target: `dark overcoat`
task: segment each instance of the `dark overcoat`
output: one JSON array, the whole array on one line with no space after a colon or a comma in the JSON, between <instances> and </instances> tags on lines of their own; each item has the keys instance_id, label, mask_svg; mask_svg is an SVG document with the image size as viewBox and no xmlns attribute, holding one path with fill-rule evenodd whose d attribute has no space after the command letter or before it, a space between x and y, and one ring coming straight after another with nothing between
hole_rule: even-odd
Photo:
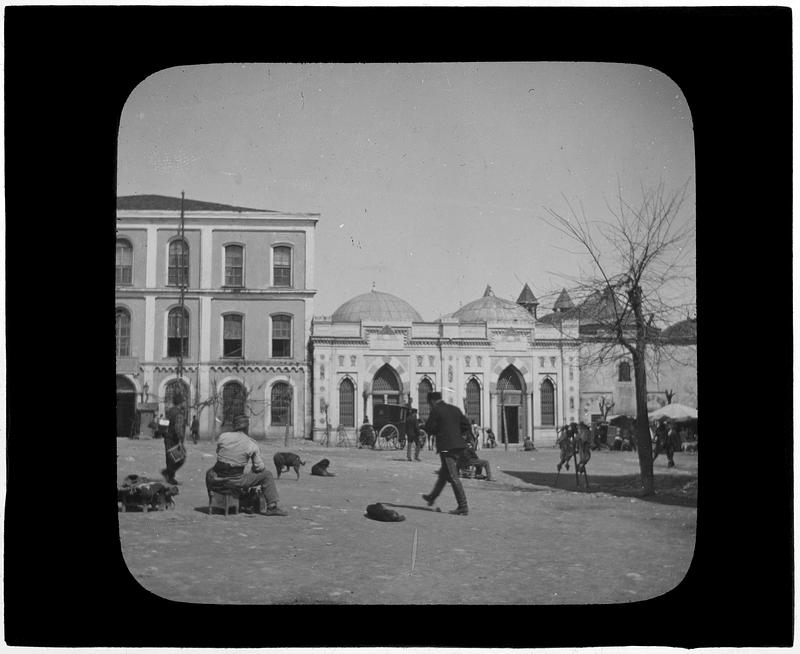
<instances>
[{"instance_id":1,"label":"dark overcoat","mask_svg":"<svg viewBox=\"0 0 800 654\"><path fill-rule=\"evenodd\" d=\"M468 419L458 407L438 401L432 408L425 426L425 431L436 436L436 444L437 452L464 448L468 445L461 434L470 430L470 424Z\"/></svg>"}]
</instances>

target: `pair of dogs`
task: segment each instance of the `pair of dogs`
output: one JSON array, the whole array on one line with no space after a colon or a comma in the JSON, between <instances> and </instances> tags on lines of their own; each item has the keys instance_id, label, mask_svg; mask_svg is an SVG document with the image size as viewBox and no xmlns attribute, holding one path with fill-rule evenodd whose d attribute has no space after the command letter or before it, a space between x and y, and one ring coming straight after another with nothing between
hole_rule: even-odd
<instances>
[{"instance_id":1,"label":"pair of dogs","mask_svg":"<svg viewBox=\"0 0 800 654\"><path fill-rule=\"evenodd\" d=\"M289 472L292 468L296 473L298 481L300 467L305 465L299 455L289 452L278 452L273 457L273 461L275 465L277 473L277 478L280 478L282 472ZM315 476L327 476L329 477L336 476L327 470L331 462L327 459L323 459L313 466L310 473Z\"/></svg>"}]
</instances>

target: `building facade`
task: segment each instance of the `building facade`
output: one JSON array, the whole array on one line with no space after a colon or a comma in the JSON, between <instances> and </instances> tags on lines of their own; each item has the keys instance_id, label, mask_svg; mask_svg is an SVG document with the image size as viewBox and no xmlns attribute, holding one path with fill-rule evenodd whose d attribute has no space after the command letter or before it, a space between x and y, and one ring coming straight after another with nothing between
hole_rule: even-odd
<instances>
[{"instance_id":1,"label":"building facade","mask_svg":"<svg viewBox=\"0 0 800 654\"><path fill-rule=\"evenodd\" d=\"M572 330L578 322L579 364L581 370L579 419L588 424L602 419L605 408L611 407L606 414L636 416L635 382L632 357L627 349L620 345L609 345L610 340L606 335L610 325L614 324L611 297L604 293L593 294L577 307L571 300L567 291L563 290L551 314L542 317L542 321L560 330L560 325L569 325ZM648 411L654 411L673 401L697 408L697 344L696 319L687 319L661 330L654 329L648 345L646 358ZM631 322L624 327L633 337L635 326Z\"/></svg>"},{"instance_id":2,"label":"building facade","mask_svg":"<svg viewBox=\"0 0 800 654\"><path fill-rule=\"evenodd\" d=\"M352 298L328 317L315 317L312 325L310 350L313 364L313 432L315 440L325 439L326 428L356 430L365 417L372 422L375 403L409 404L418 409L423 421L428 415L427 392L441 391L445 400L462 408L477 425L493 428L499 442L520 443L528 435L540 446L555 443L557 425L578 416L580 373L578 365L577 322L562 328L574 330L571 338L535 318L536 301L529 288L516 303L498 297L488 287L483 297L436 321L425 321L409 303L391 294L373 291Z\"/></svg>"},{"instance_id":3,"label":"building facade","mask_svg":"<svg viewBox=\"0 0 800 654\"><path fill-rule=\"evenodd\" d=\"M137 195L117 198L115 310L116 336L117 436L127 436L146 430L152 419L166 412L173 393L180 388L186 398L190 414L198 414L201 437L209 438L226 428L236 413L245 412L251 417L251 434L258 438L286 435L301 437L310 433L311 423L307 347L314 307L314 236L319 214L268 211L186 200L164 196Z\"/></svg>"}]
</instances>

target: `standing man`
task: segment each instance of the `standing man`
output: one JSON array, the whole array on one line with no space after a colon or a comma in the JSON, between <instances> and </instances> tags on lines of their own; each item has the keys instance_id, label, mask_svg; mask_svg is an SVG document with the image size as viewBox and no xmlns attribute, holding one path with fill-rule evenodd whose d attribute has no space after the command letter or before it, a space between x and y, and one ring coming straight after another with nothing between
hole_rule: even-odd
<instances>
[{"instance_id":1,"label":"standing man","mask_svg":"<svg viewBox=\"0 0 800 654\"><path fill-rule=\"evenodd\" d=\"M173 396L173 406L167 412L168 427L164 436L166 467L161 473L168 483L176 485L180 483L175 478L175 473L184 463L186 458L184 445L185 435L185 410L183 406L184 398L180 392L175 392Z\"/></svg>"},{"instance_id":2,"label":"standing man","mask_svg":"<svg viewBox=\"0 0 800 654\"><path fill-rule=\"evenodd\" d=\"M421 461L419 456L420 452L420 434L418 420L417 409L411 409L405 423L407 443L407 460L412 461L411 456L412 442L415 446L414 461Z\"/></svg>"},{"instance_id":3,"label":"standing man","mask_svg":"<svg viewBox=\"0 0 800 654\"><path fill-rule=\"evenodd\" d=\"M653 456L653 462L662 451L666 454L668 461L667 467L669 468L674 467L673 453L673 449L671 441L669 437L669 432L666 419L663 419L657 428L655 434L656 444Z\"/></svg>"},{"instance_id":4,"label":"standing man","mask_svg":"<svg viewBox=\"0 0 800 654\"><path fill-rule=\"evenodd\" d=\"M278 494L273 476L267 469L260 455L260 447L249 435L249 418L243 414L233 419L233 431L220 434L217 443L217 462L206 474L207 491L223 491L233 489L241 493L253 487L259 487L266 502L266 508L260 512L268 516L285 516L289 514L278 506ZM247 463L251 463L251 472L245 472Z\"/></svg>"},{"instance_id":5,"label":"standing man","mask_svg":"<svg viewBox=\"0 0 800 654\"><path fill-rule=\"evenodd\" d=\"M428 505L432 507L447 482L451 483L458 505L457 508L449 513L456 515L468 515L467 499L459 475L459 462L467 445L461 434L470 431L470 423L461 410L456 406L444 403L440 392L430 392L428 396L428 402L431 408L430 414L425 426L426 432L435 435L437 451L440 455L441 465L435 485L430 495L421 495Z\"/></svg>"},{"instance_id":6,"label":"standing man","mask_svg":"<svg viewBox=\"0 0 800 654\"><path fill-rule=\"evenodd\" d=\"M193 442L193 444L197 444L199 437L199 422L197 414L194 414L191 424L190 430L190 434Z\"/></svg>"}]
</instances>

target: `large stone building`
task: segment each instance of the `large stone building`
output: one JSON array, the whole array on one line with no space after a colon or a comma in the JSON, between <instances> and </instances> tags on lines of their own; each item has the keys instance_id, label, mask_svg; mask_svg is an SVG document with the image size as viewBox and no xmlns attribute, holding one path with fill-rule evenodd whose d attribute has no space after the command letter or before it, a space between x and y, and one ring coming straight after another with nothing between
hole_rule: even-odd
<instances>
[{"instance_id":1,"label":"large stone building","mask_svg":"<svg viewBox=\"0 0 800 654\"><path fill-rule=\"evenodd\" d=\"M542 317L542 321L561 331L573 330L577 320L580 346L580 404L578 419L589 423L601 419L603 408L613 405L609 414L634 416L636 412L635 381L631 355L623 346L609 346L608 330L615 317L612 298L609 293L593 293L577 306L572 302L567 291L562 290L553 312ZM653 328L646 358L647 368L648 411L653 411L672 401L697 408L697 342L696 319L686 319L661 331ZM631 317L623 327L631 336L635 327Z\"/></svg>"},{"instance_id":2,"label":"large stone building","mask_svg":"<svg viewBox=\"0 0 800 654\"><path fill-rule=\"evenodd\" d=\"M314 306L314 238L318 214L276 212L187 200L183 201L183 236L180 232L182 198L147 195L118 197L116 253L116 346L117 436L145 431L152 418L164 413L175 390L182 389L191 412L199 414L201 438L215 435L238 412L245 411L251 416L251 433L257 437L284 435L288 423L292 436L301 437L311 432L311 412L306 350Z\"/></svg>"},{"instance_id":3,"label":"large stone building","mask_svg":"<svg viewBox=\"0 0 800 654\"><path fill-rule=\"evenodd\" d=\"M496 297L488 286L484 295L443 318L427 322L409 303L393 295L375 290L356 296L339 307L330 317L314 317L311 333L311 350L313 359L314 439L323 439L327 425L355 430L365 416L372 422L374 403L413 404L424 420L427 415L427 393L433 390L443 391L444 399L463 408L468 417L485 427L492 427L501 443L505 434L511 444L532 436L537 444L553 444L556 436L556 425L578 416L580 373L578 366L578 322L568 321L557 329L536 319L537 300L526 285L517 302Z\"/></svg>"}]
</instances>

